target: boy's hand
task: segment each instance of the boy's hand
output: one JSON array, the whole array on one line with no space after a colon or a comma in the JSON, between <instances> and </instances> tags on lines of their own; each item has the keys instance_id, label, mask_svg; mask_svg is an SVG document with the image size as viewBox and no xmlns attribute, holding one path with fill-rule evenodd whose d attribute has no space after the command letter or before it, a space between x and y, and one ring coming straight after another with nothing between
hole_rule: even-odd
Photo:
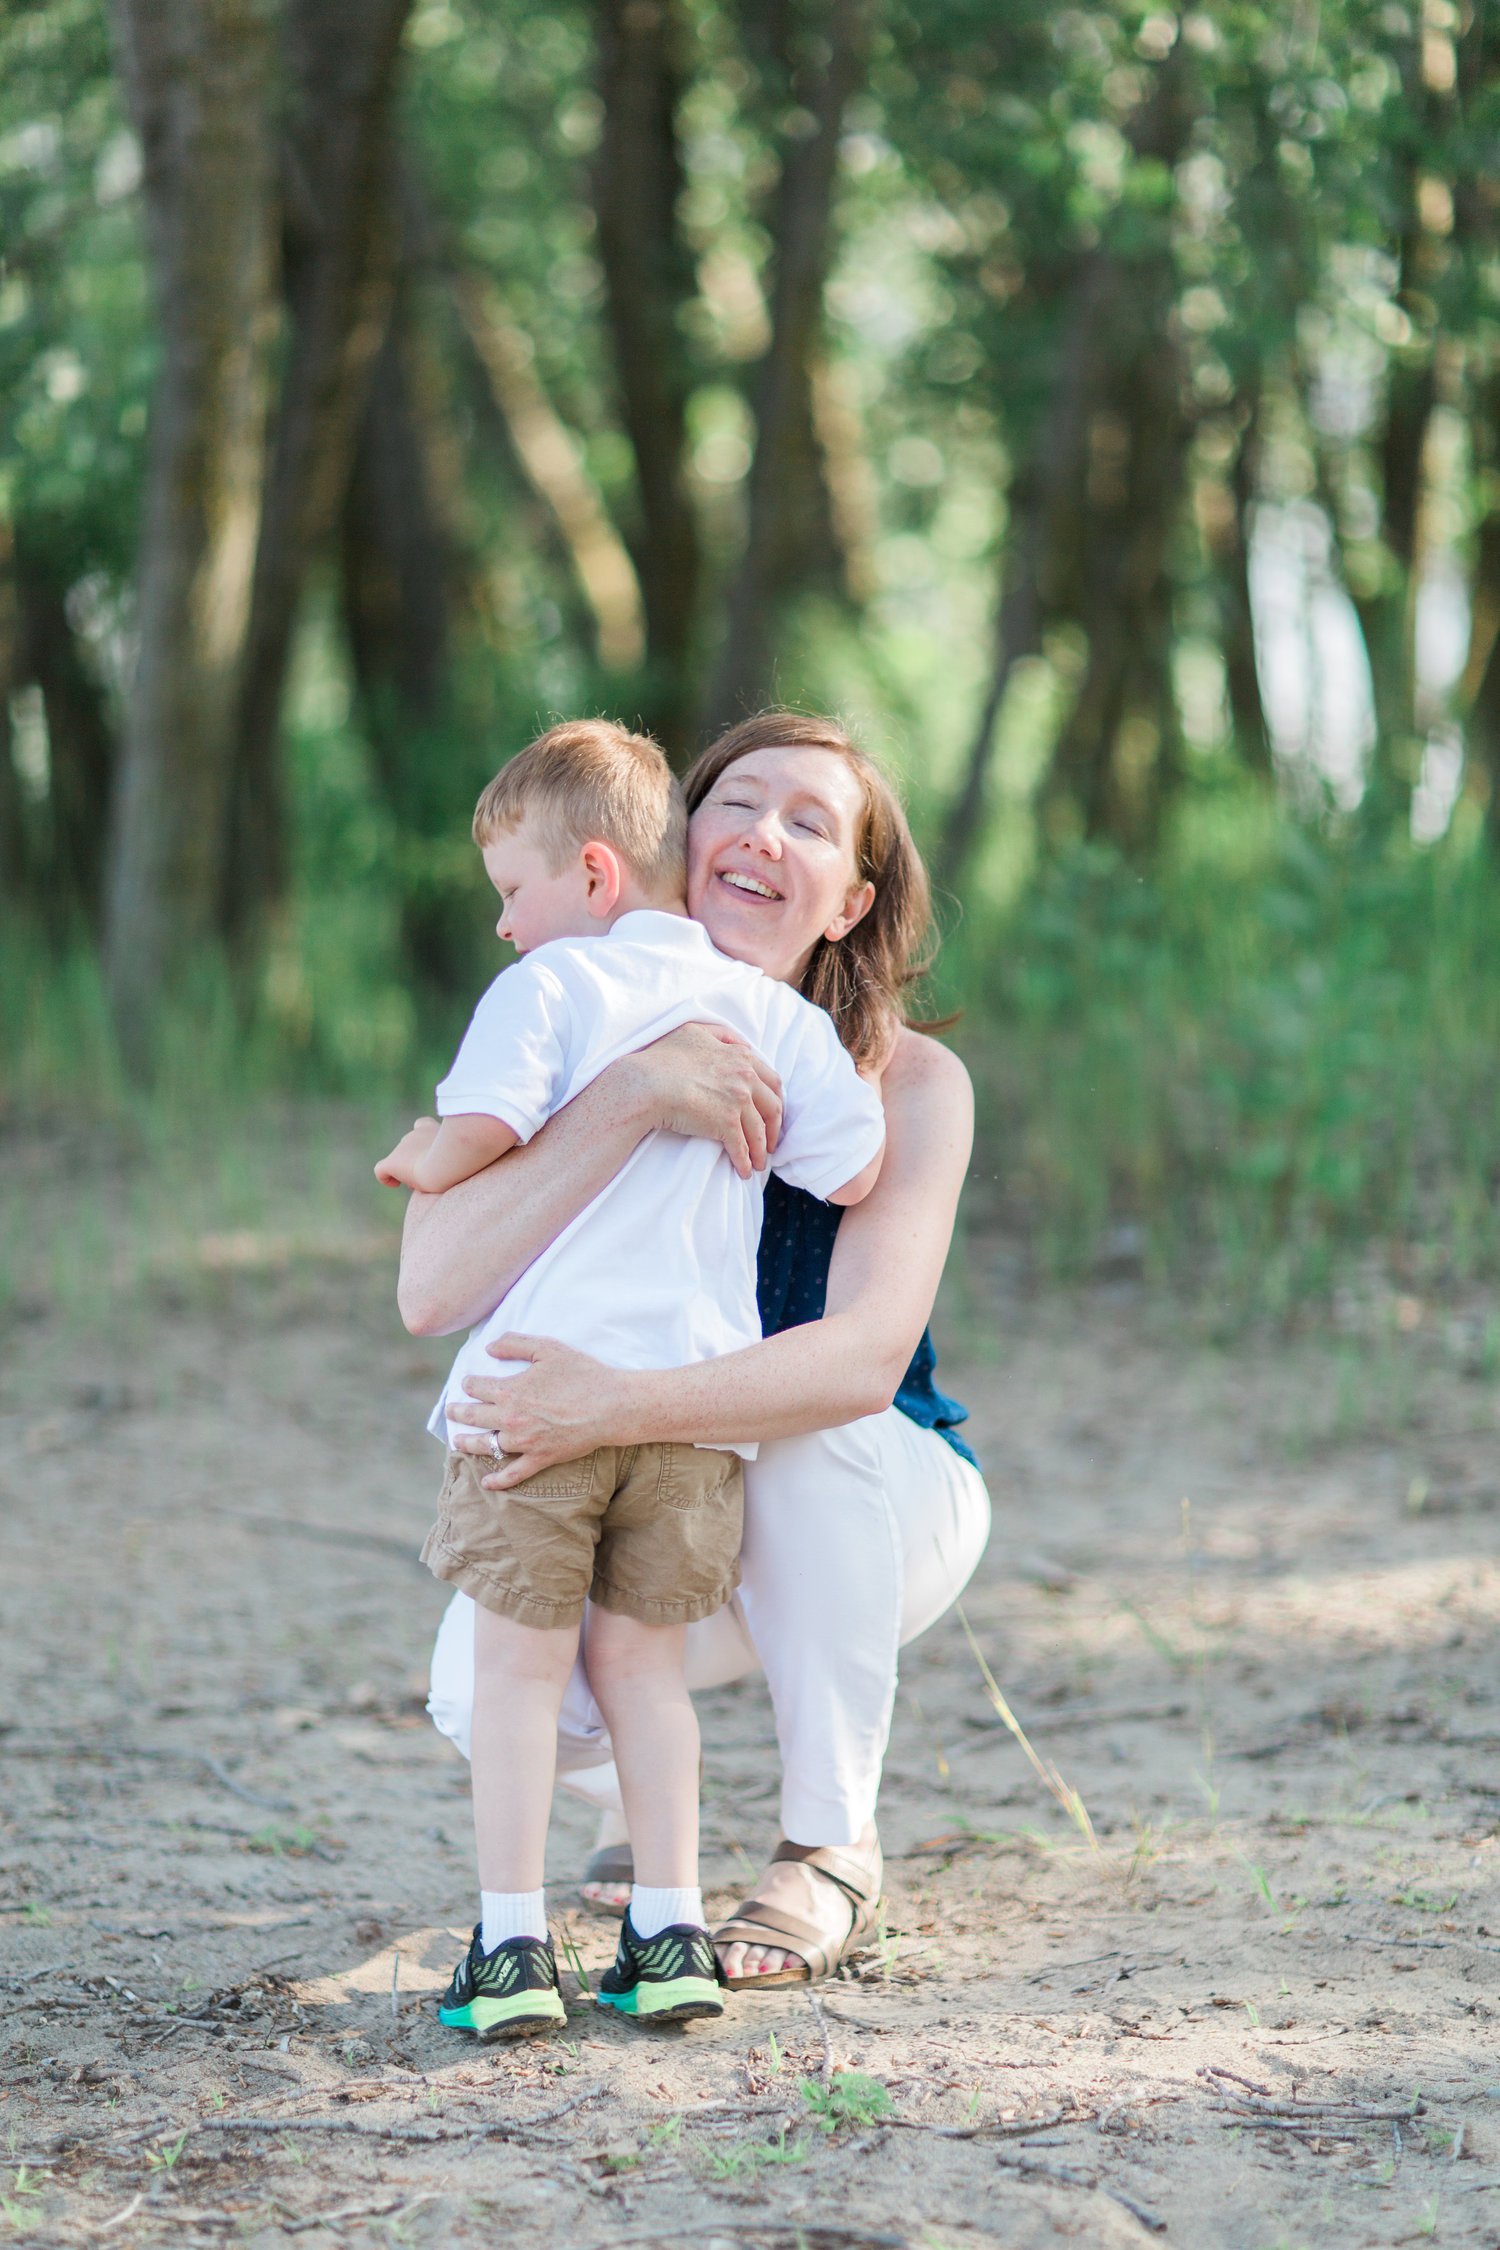
<instances>
[{"instance_id":1,"label":"boy's hand","mask_svg":"<svg viewBox=\"0 0 1500 2250\"><path fill-rule=\"evenodd\" d=\"M375 1176L383 1185L416 1187L415 1170L430 1148L439 1130L439 1121L432 1116L418 1119L392 1152L375 1165Z\"/></svg>"}]
</instances>

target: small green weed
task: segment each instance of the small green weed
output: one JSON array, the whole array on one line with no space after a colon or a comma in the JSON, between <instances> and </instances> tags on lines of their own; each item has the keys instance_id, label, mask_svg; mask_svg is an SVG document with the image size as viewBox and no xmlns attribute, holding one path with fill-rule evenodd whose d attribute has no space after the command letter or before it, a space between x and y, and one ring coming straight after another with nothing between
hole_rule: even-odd
<instances>
[{"instance_id":1,"label":"small green weed","mask_svg":"<svg viewBox=\"0 0 1500 2250\"><path fill-rule=\"evenodd\" d=\"M775 2141L746 2141L726 2150L712 2152L708 2159L708 2175L717 2180L752 2184L762 2167L795 2167L806 2163L810 2152L802 2142L794 2142L789 2148L784 2127Z\"/></svg>"},{"instance_id":2,"label":"small green weed","mask_svg":"<svg viewBox=\"0 0 1500 2250\"><path fill-rule=\"evenodd\" d=\"M557 1935L557 1942L568 1967L578 1982L579 1988L578 1998L585 2003L594 2004L594 1995L589 1985L586 1972L575 1941L565 1929L559 1928Z\"/></svg>"},{"instance_id":3,"label":"small green weed","mask_svg":"<svg viewBox=\"0 0 1500 2250\"><path fill-rule=\"evenodd\" d=\"M302 1825L286 1828L271 1824L246 1839L244 1849L253 1853L278 1857L285 1856L296 1857L310 1855L318 1849L319 1840L312 1830Z\"/></svg>"},{"instance_id":4,"label":"small green weed","mask_svg":"<svg viewBox=\"0 0 1500 2250\"><path fill-rule=\"evenodd\" d=\"M21 1919L24 1924L36 1927L49 1927L51 1923L51 1915L47 1908L37 1901L29 1901L24 1908Z\"/></svg>"},{"instance_id":5,"label":"small green weed","mask_svg":"<svg viewBox=\"0 0 1500 2250\"><path fill-rule=\"evenodd\" d=\"M1457 1892L1442 1899L1432 1894L1413 1889L1394 1894L1389 1902L1426 1914L1446 1914L1452 1911L1457 1902Z\"/></svg>"},{"instance_id":6,"label":"small green weed","mask_svg":"<svg viewBox=\"0 0 1500 2250\"><path fill-rule=\"evenodd\" d=\"M1276 1900L1263 1867L1259 1864L1251 1861L1242 1853L1237 1852L1235 1856L1239 1859L1241 1864L1254 1879L1257 1888L1268 1906L1274 1913L1277 1909Z\"/></svg>"},{"instance_id":7,"label":"small green weed","mask_svg":"<svg viewBox=\"0 0 1500 2250\"><path fill-rule=\"evenodd\" d=\"M181 2156L189 2133L185 2128L176 2142L168 2146L146 2152L146 2161L149 2169L172 2171L176 2166Z\"/></svg>"},{"instance_id":8,"label":"small green weed","mask_svg":"<svg viewBox=\"0 0 1500 2250\"><path fill-rule=\"evenodd\" d=\"M826 2084L810 2078L801 2080L800 2090L810 2112L810 2122L827 2135L842 2127L867 2128L889 2114L893 2106L890 2094L880 2082L866 2073L848 2071L834 2073Z\"/></svg>"}]
</instances>

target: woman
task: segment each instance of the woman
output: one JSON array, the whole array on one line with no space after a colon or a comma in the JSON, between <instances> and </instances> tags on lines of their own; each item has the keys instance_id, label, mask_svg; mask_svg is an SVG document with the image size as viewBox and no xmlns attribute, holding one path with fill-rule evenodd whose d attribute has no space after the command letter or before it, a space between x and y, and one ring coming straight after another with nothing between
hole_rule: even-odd
<instances>
[{"instance_id":1,"label":"woman","mask_svg":"<svg viewBox=\"0 0 1500 2250\"><path fill-rule=\"evenodd\" d=\"M748 1472L741 1587L733 1605L690 1631L688 1684L701 1688L765 1669L783 1762L782 1843L758 1890L714 1936L732 1985L825 1976L874 1923L883 1871L873 1812L896 1686L898 1647L937 1619L966 1584L989 1533L989 1504L973 1458L952 1431L965 1412L935 1390L927 1327L972 1142L968 1075L953 1054L904 1024L900 993L918 971L929 924L928 882L889 784L840 727L826 720L770 713L731 729L689 773L689 909L722 950L790 983L829 1011L857 1064L880 1084L888 1121L884 1168L871 1196L842 1215L770 1180L761 1250L762 1344L694 1367L646 1373L613 1371L555 1342L509 1335L492 1344L494 1355L533 1363L519 1378L471 1382L468 1450L498 1457L486 1484L498 1489L604 1443L762 1441ZM652 1129L720 1138L743 1175L762 1164L779 1122L779 1089L747 1049L713 1026L691 1026L604 1073L525 1147L443 1197L412 1197L403 1247L400 1306L414 1333L439 1334L484 1318L520 1271L590 1201ZM602 1724L578 1673L562 1718L558 1770L565 1783L610 1811L618 1806ZM464 1747L472 1689L472 1612L459 1596L439 1632L431 1706L437 1725ZM589 1869L626 1879L629 1858L617 1848Z\"/></svg>"}]
</instances>

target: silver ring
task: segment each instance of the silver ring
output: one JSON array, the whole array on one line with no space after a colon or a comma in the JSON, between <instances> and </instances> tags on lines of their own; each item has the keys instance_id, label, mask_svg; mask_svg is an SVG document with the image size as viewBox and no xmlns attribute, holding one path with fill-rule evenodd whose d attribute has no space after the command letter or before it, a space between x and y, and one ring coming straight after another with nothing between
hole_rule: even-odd
<instances>
[{"instance_id":1,"label":"silver ring","mask_svg":"<svg viewBox=\"0 0 1500 2250\"><path fill-rule=\"evenodd\" d=\"M490 1432L490 1447L494 1457L498 1461L503 1461L506 1456L499 1440L498 1432Z\"/></svg>"}]
</instances>

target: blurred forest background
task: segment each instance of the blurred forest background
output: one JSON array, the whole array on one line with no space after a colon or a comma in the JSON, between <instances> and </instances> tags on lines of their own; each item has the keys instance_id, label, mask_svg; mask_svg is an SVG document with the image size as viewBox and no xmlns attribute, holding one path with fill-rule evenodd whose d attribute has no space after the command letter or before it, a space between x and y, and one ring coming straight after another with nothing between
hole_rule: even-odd
<instances>
[{"instance_id":1,"label":"blurred forest background","mask_svg":"<svg viewBox=\"0 0 1500 2250\"><path fill-rule=\"evenodd\" d=\"M1146 1271L1192 1289L1227 1315L1282 1316L1376 1266L1402 1288L1463 1293L1500 1269L1500 27L1478 0L1224 0L1185 13L1014 0L127 0L0 0L0 669L10 731L0 766L0 1123L28 1133L99 1129L182 1202L206 1149L242 1148L203 1211L275 1212L276 1115L373 1155L371 1109L419 1106L497 952L468 814L494 766L554 716L597 710L647 724L682 762L721 725L768 700L838 709L898 771L937 878L947 943L935 987L979 1080L993 1193L1045 1272ZM1500 1359L1494 1319L1463 1347Z\"/></svg>"}]
</instances>

